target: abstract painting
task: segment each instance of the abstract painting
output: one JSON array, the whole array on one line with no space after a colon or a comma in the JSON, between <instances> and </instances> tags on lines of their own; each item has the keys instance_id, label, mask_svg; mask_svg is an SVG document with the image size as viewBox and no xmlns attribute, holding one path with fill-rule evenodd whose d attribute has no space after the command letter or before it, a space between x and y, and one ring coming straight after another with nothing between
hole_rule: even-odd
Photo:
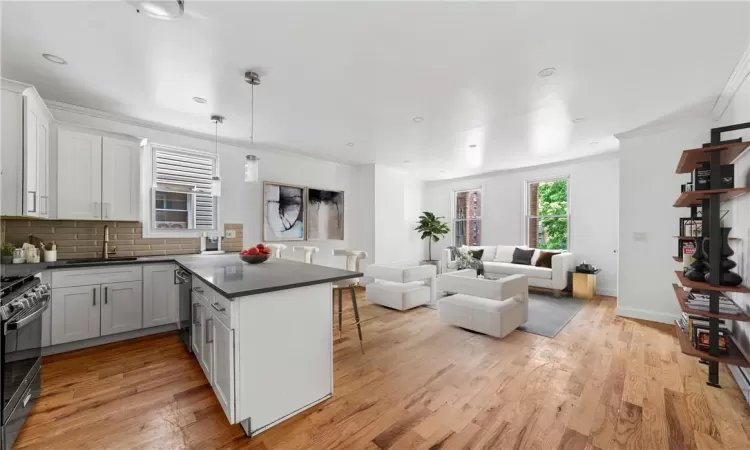
<instances>
[{"instance_id":1,"label":"abstract painting","mask_svg":"<svg viewBox=\"0 0 750 450\"><path fill-rule=\"evenodd\" d=\"M263 241L286 241L305 240L305 218L303 201L304 187L268 182L264 182L264 218Z\"/></svg>"},{"instance_id":2,"label":"abstract painting","mask_svg":"<svg viewBox=\"0 0 750 450\"><path fill-rule=\"evenodd\" d=\"M308 213L307 222L307 234L308 240L344 240L344 192L307 188L307 209Z\"/></svg>"}]
</instances>

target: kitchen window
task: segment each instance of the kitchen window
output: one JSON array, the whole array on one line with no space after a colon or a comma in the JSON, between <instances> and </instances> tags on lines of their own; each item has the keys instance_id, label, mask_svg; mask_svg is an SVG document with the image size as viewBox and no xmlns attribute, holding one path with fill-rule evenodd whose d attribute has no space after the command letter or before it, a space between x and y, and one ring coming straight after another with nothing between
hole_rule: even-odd
<instances>
[{"instance_id":1,"label":"kitchen window","mask_svg":"<svg viewBox=\"0 0 750 450\"><path fill-rule=\"evenodd\" d=\"M527 182L526 243L530 248L565 250L569 249L569 225L570 221L569 200L569 178L556 178L537 181Z\"/></svg>"},{"instance_id":2,"label":"kitchen window","mask_svg":"<svg viewBox=\"0 0 750 450\"><path fill-rule=\"evenodd\" d=\"M217 160L215 155L172 148L152 144L152 177L150 210L150 230L152 235L172 234L181 235L187 234L194 235L196 231L216 230L218 221L217 200L211 193L212 177L217 174Z\"/></svg>"},{"instance_id":3,"label":"kitchen window","mask_svg":"<svg viewBox=\"0 0 750 450\"><path fill-rule=\"evenodd\" d=\"M471 189L469 190L454 191L453 235L453 242L455 246L459 247L463 245L473 246L480 245L481 241L482 227L481 221L482 215L482 193L481 189Z\"/></svg>"}]
</instances>

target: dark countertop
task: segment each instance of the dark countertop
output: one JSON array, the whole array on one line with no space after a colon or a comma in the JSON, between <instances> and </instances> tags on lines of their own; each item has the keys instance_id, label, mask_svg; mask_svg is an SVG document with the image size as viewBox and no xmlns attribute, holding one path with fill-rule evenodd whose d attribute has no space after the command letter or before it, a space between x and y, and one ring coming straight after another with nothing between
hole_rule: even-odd
<instances>
[{"instance_id":1,"label":"dark countertop","mask_svg":"<svg viewBox=\"0 0 750 450\"><path fill-rule=\"evenodd\" d=\"M176 263L210 285L221 295L230 299L251 295L319 284L360 277L364 274L346 270L282 259L272 258L261 264L252 265L242 262L236 253L219 255L189 255L142 257L132 261L95 262L80 264L67 264L63 261L48 263L8 265L0 265L0 270L3 276L30 274L36 274L46 270L69 269L136 264L165 263Z\"/></svg>"}]
</instances>

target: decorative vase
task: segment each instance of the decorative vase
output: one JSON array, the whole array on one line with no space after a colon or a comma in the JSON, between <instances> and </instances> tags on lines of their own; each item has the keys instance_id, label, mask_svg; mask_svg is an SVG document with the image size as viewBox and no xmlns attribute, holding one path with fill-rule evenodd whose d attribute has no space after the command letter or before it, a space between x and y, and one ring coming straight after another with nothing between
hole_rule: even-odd
<instances>
[{"instance_id":1,"label":"decorative vase","mask_svg":"<svg viewBox=\"0 0 750 450\"><path fill-rule=\"evenodd\" d=\"M743 280L741 276L731 271L732 268L736 267L736 263L728 258L734 254L734 252L729 245L728 241L728 237L732 227L723 227L720 229L721 235L721 248L720 255L721 257L718 269L720 273L719 285L730 286L736 286L741 284ZM708 283L710 279L710 272L706 272L704 280ZM710 241L704 241L703 245L708 244L710 249ZM704 250L705 255L708 255L710 250ZM707 263L708 270L711 270L710 263Z\"/></svg>"},{"instance_id":2,"label":"decorative vase","mask_svg":"<svg viewBox=\"0 0 750 450\"><path fill-rule=\"evenodd\" d=\"M695 252L693 258L696 260L689 265L691 269L684 275L689 279L693 281L701 282L705 280L705 273L708 269L706 262L706 256L703 251L703 247L704 237L695 237Z\"/></svg>"}]
</instances>

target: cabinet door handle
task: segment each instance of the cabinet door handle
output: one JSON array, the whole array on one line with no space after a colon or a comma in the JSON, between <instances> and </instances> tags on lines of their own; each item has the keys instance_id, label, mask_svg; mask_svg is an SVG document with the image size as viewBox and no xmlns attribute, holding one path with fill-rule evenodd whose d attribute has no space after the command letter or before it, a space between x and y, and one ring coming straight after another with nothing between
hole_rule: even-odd
<instances>
[{"instance_id":1,"label":"cabinet door handle","mask_svg":"<svg viewBox=\"0 0 750 450\"><path fill-rule=\"evenodd\" d=\"M195 287L194 290L196 292L202 294L204 293L203 289L199 287Z\"/></svg>"},{"instance_id":2,"label":"cabinet door handle","mask_svg":"<svg viewBox=\"0 0 750 450\"><path fill-rule=\"evenodd\" d=\"M99 205L101 204L97 202L93 202L94 207L93 216L93 217L98 218L100 217L100 212L101 208L97 205Z\"/></svg>"},{"instance_id":3,"label":"cabinet door handle","mask_svg":"<svg viewBox=\"0 0 750 450\"><path fill-rule=\"evenodd\" d=\"M28 194L32 194L32 200L33 198L32 205L33 203L33 208L29 208L28 212L37 212L37 192L35 191L28 191Z\"/></svg>"},{"instance_id":4,"label":"cabinet door handle","mask_svg":"<svg viewBox=\"0 0 750 450\"><path fill-rule=\"evenodd\" d=\"M103 214L104 218L109 218L109 209L110 203L106 202L102 204L103 206L102 205Z\"/></svg>"},{"instance_id":5,"label":"cabinet door handle","mask_svg":"<svg viewBox=\"0 0 750 450\"><path fill-rule=\"evenodd\" d=\"M104 303L107 304L108 302L108 287L105 287L104 290Z\"/></svg>"},{"instance_id":6,"label":"cabinet door handle","mask_svg":"<svg viewBox=\"0 0 750 450\"><path fill-rule=\"evenodd\" d=\"M216 303L212 303L211 305L213 308L214 309L219 312L224 312L227 310L225 309L227 308L216 306L220 304Z\"/></svg>"},{"instance_id":7,"label":"cabinet door handle","mask_svg":"<svg viewBox=\"0 0 750 450\"><path fill-rule=\"evenodd\" d=\"M208 325L208 322L211 321L211 325L213 325L213 318L209 318L206 322L206 336L205 343L209 344L213 342L212 338L209 342L209 336L212 336L213 331L213 327Z\"/></svg>"},{"instance_id":8,"label":"cabinet door handle","mask_svg":"<svg viewBox=\"0 0 750 450\"><path fill-rule=\"evenodd\" d=\"M93 291L93 306L96 306L96 288L94 288Z\"/></svg>"},{"instance_id":9,"label":"cabinet door handle","mask_svg":"<svg viewBox=\"0 0 750 450\"><path fill-rule=\"evenodd\" d=\"M195 303L194 305L193 303L193 315L192 313L193 319L193 325L201 326L200 325L200 321L198 317L197 307L201 307L199 303Z\"/></svg>"},{"instance_id":10,"label":"cabinet door handle","mask_svg":"<svg viewBox=\"0 0 750 450\"><path fill-rule=\"evenodd\" d=\"M48 196L40 196L40 204L42 199L43 200L44 200L43 206L41 214L46 215L48 214Z\"/></svg>"}]
</instances>

